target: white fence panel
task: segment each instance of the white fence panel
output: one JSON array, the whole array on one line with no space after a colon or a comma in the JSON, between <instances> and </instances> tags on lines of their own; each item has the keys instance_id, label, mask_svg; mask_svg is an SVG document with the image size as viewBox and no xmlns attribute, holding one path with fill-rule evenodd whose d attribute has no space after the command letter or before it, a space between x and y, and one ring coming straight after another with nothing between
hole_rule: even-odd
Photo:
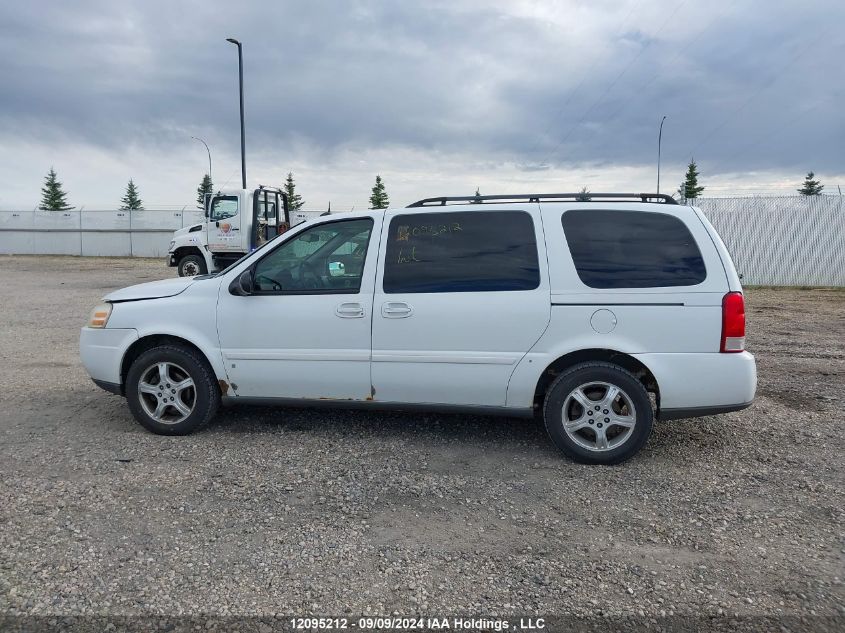
<instances>
[{"instance_id":1,"label":"white fence panel","mask_svg":"<svg viewBox=\"0 0 845 633\"><path fill-rule=\"evenodd\" d=\"M706 198L695 201L714 225L726 244L745 284L845 286L845 202L841 196L825 196L769 198ZM0 253L165 257L173 230L201 222L204 218L201 209L184 209L125 211L0 211ZM315 213L293 213L293 224Z\"/></svg>"},{"instance_id":2,"label":"white fence panel","mask_svg":"<svg viewBox=\"0 0 845 633\"><path fill-rule=\"evenodd\" d=\"M190 226L195 224L204 222L205 218L203 211L198 209L187 209L182 212L182 221L181 226Z\"/></svg>"},{"instance_id":3,"label":"white fence panel","mask_svg":"<svg viewBox=\"0 0 845 633\"><path fill-rule=\"evenodd\" d=\"M38 236L33 242L33 254L44 254L81 255L80 221L79 213L74 211L54 212L37 210L32 213L33 228L37 227L41 231Z\"/></svg>"},{"instance_id":4,"label":"white fence panel","mask_svg":"<svg viewBox=\"0 0 845 633\"><path fill-rule=\"evenodd\" d=\"M725 243L745 284L762 285L845 286L845 204L840 196L779 197L777 198L743 198L701 199L696 202L717 230Z\"/></svg>"},{"instance_id":5,"label":"white fence panel","mask_svg":"<svg viewBox=\"0 0 845 633\"><path fill-rule=\"evenodd\" d=\"M0 211L0 253L34 253L34 240L35 234L28 230L33 227L33 211Z\"/></svg>"},{"instance_id":6,"label":"white fence panel","mask_svg":"<svg viewBox=\"0 0 845 633\"><path fill-rule=\"evenodd\" d=\"M130 225L130 213L126 211L84 211L79 211L80 217L80 224L81 254L88 256L132 256Z\"/></svg>"}]
</instances>

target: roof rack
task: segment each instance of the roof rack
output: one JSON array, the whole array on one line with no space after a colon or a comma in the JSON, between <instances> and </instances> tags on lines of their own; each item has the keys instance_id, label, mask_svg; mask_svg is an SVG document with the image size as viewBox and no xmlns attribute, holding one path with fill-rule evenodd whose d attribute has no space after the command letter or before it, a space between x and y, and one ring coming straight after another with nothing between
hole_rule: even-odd
<instances>
[{"instance_id":1,"label":"roof rack","mask_svg":"<svg viewBox=\"0 0 845 633\"><path fill-rule=\"evenodd\" d=\"M481 204L495 202L517 202L526 201L530 203L544 201L568 201L572 200L582 202L605 200L613 200L649 202L657 202L665 204L677 204L676 200L667 194L645 193L579 193L523 194L514 194L444 197L426 198L410 204L405 208L436 206L444 206L455 203L474 204ZM589 200L583 200L584 196L588 196Z\"/></svg>"}]
</instances>

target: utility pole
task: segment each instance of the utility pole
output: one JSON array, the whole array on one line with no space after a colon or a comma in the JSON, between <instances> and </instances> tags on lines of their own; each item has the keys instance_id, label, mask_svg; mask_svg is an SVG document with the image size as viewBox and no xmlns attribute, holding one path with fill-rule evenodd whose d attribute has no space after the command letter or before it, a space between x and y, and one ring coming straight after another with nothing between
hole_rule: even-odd
<instances>
[{"instance_id":1,"label":"utility pole","mask_svg":"<svg viewBox=\"0 0 845 633\"><path fill-rule=\"evenodd\" d=\"M243 68L242 45L238 40L228 37L226 41L236 45L238 50L239 72L240 113L241 149L242 190L247 188L245 158L245 138L244 115L244 100L243 77Z\"/></svg>"},{"instance_id":2,"label":"utility pole","mask_svg":"<svg viewBox=\"0 0 845 633\"><path fill-rule=\"evenodd\" d=\"M661 155L662 133L663 123L667 117L664 115L661 120L659 128L658 147L657 177L657 189L656 193L660 194L660 171Z\"/></svg>"}]
</instances>

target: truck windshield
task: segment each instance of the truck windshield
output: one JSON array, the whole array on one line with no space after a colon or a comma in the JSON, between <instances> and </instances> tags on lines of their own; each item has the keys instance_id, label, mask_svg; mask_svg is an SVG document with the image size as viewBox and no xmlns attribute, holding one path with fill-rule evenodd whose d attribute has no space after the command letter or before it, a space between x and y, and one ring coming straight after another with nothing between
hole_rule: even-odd
<instances>
[{"instance_id":1,"label":"truck windshield","mask_svg":"<svg viewBox=\"0 0 845 633\"><path fill-rule=\"evenodd\" d=\"M213 199L212 206L210 213L210 220L217 221L230 218L238 214L238 196L218 196Z\"/></svg>"}]
</instances>

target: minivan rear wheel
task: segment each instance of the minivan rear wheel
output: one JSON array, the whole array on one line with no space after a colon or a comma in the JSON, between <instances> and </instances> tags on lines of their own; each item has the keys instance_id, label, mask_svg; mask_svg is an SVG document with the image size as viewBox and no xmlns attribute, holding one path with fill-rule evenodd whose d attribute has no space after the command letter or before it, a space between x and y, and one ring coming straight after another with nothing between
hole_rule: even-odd
<instances>
[{"instance_id":1,"label":"minivan rear wheel","mask_svg":"<svg viewBox=\"0 0 845 633\"><path fill-rule=\"evenodd\" d=\"M546 429L555 445L566 455L577 462L590 464L616 464L631 458L646 444L652 428L653 412L647 391L635 376L621 367L607 362L589 362L577 365L564 372L553 382L546 395L543 412Z\"/></svg>"},{"instance_id":2,"label":"minivan rear wheel","mask_svg":"<svg viewBox=\"0 0 845 633\"><path fill-rule=\"evenodd\" d=\"M163 435L186 435L206 424L215 414L220 402L220 392L213 372L205 360L193 350L179 345L163 345L144 352L132 363L126 377L125 392L129 407L136 420L149 431Z\"/></svg>"}]
</instances>

